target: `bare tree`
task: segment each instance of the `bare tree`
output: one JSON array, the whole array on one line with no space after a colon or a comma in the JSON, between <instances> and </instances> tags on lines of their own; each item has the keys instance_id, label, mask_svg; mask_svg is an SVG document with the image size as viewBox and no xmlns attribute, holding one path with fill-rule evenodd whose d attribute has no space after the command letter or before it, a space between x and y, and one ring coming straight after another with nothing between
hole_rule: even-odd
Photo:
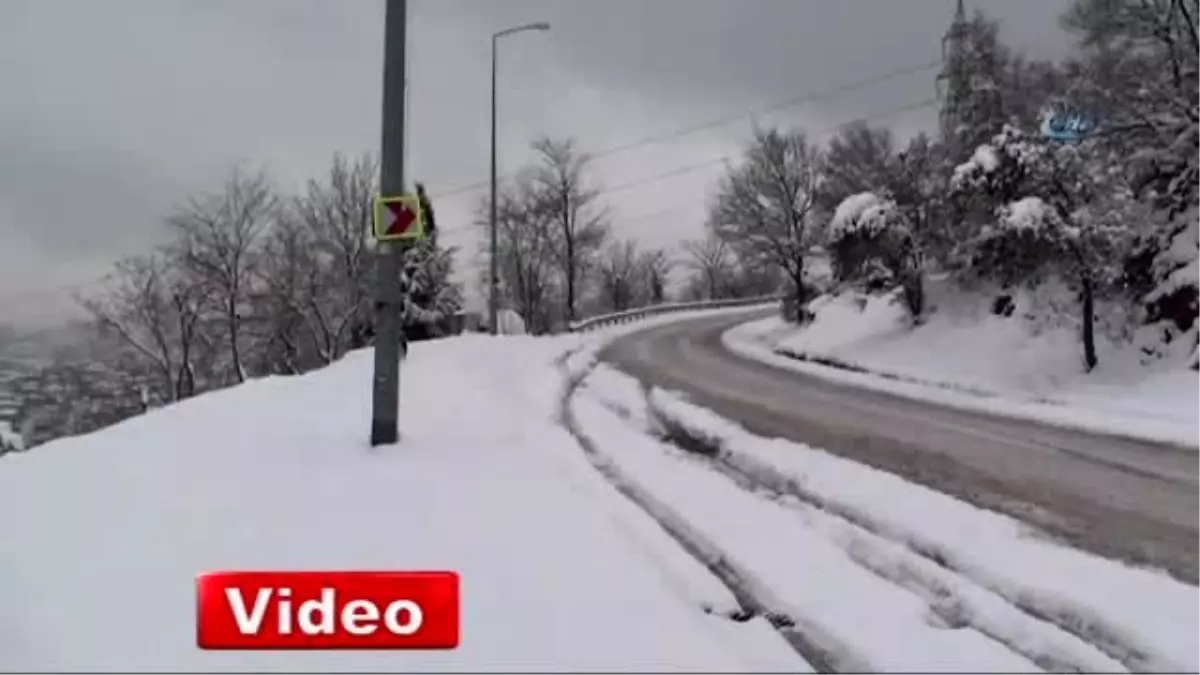
<instances>
[{"instance_id":1,"label":"bare tree","mask_svg":"<svg viewBox=\"0 0 1200 675\"><path fill-rule=\"evenodd\" d=\"M787 277L798 314L803 314L806 298L804 280L806 255L816 242L818 230L815 213L822 172L823 159L820 150L809 142L802 131L758 130L744 154L741 164L730 168L721 183L709 216L709 227L732 247L743 264L776 266Z\"/></svg>"},{"instance_id":2,"label":"bare tree","mask_svg":"<svg viewBox=\"0 0 1200 675\"><path fill-rule=\"evenodd\" d=\"M1200 39L1197 32L1197 22L1200 18L1200 3L1195 0L1075 0L1059 21L1065 29L1079 38L1080 47L1105 61L1110 77L1097 83L1109 89L1115 107L1135 106L1146 103L1148 97L1157 97L1161 93L1153 91L1161 84L1180 92L1195 92L1197 63L1200 58ZM1150 75L1135 86L1130 82L1118 82L1132 72L1123 69L1137 62L1150 67ZM1194 101L1194 96L1181 111L1186 111ZM1152 123L1154 118L1147 116L1146 123ZM1117 100L1127 96L1131 100Z\"/></svg>"},{"instance_id":3,"label":"bare tree","mask_svg":"<svg viewBox=\"0 0 1200 675\"><path fill-rule=\"evenodd\" d=\"M585 272L592 267L609 234L607 210L597 203L599 192L586 184L585 173L589 158L577 152L573 140L557 141L542 137L532 144L538 156L538 164L532 174L540 210L545 209L556 225L556 243L558 263L563 280L565 321L569 323L577 319L577 307Z\"/></svg>"},{"instance_id":4,"label":"bare tree","mask_svg":"<svg viewBox=\"0 0 1200 675\"><path fill-rule=\"evenodd\" d=\"M645 297L644 304L658 304L665 301L667 279L673 267L672 261L664 249L652 249L640 253L637 262L638 276L644 288Z\"/></svg>"},{"instance_id":5,"label":"bare tree","mask_svg":"<svg viewBox=\"0 0 1200 675\"><path fill-rule=\"evenodd\" d=\"M265 239L262 260L256 270L260 290L254 294L255 316L261 318L261 343L258 356L262 361L262 368L268 372L287 374L299 373L314 365L323 365L336 360L340 346L326 316L326 302L324 296L329 290L325 272L317 262L315 238L295 219L284 216Z\"/></svg>"},{"instance_id":6,"label":"bare tree","mask_svg":"<svg viewBox=\"0 0 1200 675\"><path fill-rule=\"evenodd\" d=\"M895 148L890 130L886 128L872 128L864 121L856 121L847 125L829 142L824 164L825 185L820 195L821 206L830 214L845 198L864 192L880 192L889 187L894 171Z\"/></svg>"},{"instance_id":7,"label":"bare tree","mask_svg":"<svg viewBox=\"0 0 1200 675\"><path fill-rule=\"evenodd\" d=\"M697 281L695 288L704 290L705 299L718 299L726 297L730 294L736 260L731 249L725 240L711 233L703 239L684 241L683 250L686 256L684 266L691 271Z\"/></svg>"},{"instance_id":8,"label":"bare tree","mask_svg":"<svg viewBox=\"0 0 1200 675\"><path fill-rule=\"evenodd\" d=\"M349 351L366 345L372 321L371 291L372 261L369 248L373 201L379 166L373 156L365 155L353 161L338 153L334 158L325 180L309 180L303 194L287 202L279 211L278 225L266 244L271 254L264 265L264 279L279 314L272 336L278 346L294 351L306 362L315 360L317 366L331 363ZM305 345L291 344L295 339L285 328L298 333Z\"/></svg>"},{"instance_id":9,"label":"bare tree","mask_svg":"<svg viewBox=\"0 0 1200 675\"><path fill-rule=\"evenodd\" d=\"M552 209L546 207L539 198L538 188L529 171L523 171L513 183L502 186L497 195L498 283L501 300L522 317L529 332L539 334L550 330L554 321L553 307L559 303L560 289L557 272L559 262L557 241L558 225ZM476 208L476 223L482 227L488 227L488 203L485 197ZM485 291L489 286L486 267L482 281ZM482 245L486 252L487 241Z\"/></svg>"},{"instance_id":10,"label":"bare tree","mask_svg":"<svg viewBox=\"0 0 1200 675\"><path fill-rule=\"evenodd\" d=\"M607 311L621 312L638 304L640 292L639 266L640 256L636 243L631 240L611 241L604 250L598 265L602 301Z\"/></svg>"},{"instance_id":11,"label":"bare tree","mask_svg":"<svg viewBox=\"0 0 1200 675\"><path fill-rule=\"evenodd\" d=\"M179 275L170 258L162 253L125 258L117 263L103 290L95 296L78 299L96 323L102 334L113 336L135 356L135 362L154 374L159 393L164 400L173 401L189 397L197 392L196 351L202 341L201 320L208 301L207 289Z\"/></svg>"},{"instance_id":12,"label":"bare tree","mask_svg":"<svg viewBox=\"0 0 1200 675\"><path fill-rule=\"evenodd\" d=\"M259 238L275 214L277 199L264 173L246 175L236 168L226 181L223 192L194 197L168 219L177 236L174 246L180 262L197 283L207 288L219 305L230 359L229 370L234 382L243 382L247 376L243 361L243 314L248 302L252 283L251 274Z\"/></svg>"}]
</instances>

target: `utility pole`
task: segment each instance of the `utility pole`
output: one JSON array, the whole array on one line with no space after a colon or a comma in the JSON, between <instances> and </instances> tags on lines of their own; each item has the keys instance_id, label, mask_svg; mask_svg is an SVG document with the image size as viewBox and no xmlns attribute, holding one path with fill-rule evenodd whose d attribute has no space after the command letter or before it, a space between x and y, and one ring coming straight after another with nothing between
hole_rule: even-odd
<instances>
[{"instance_id":1,"label":"utility pole","mask_svg":"<svg viewBox=\"0 0 1200 675\"><path fill-rule=\"evenodd\" d=\"M398 436L398 423L400 371L400 353L403 330L401 319L405 291L400 280L406 244L399 242L379 242L376 255L377 282L371 440L372 446L396 443ZM380 195L398 195L404 192L406 38L407 0L387 0L385 15L381 156L380 161Z\"/></svg>"},{"instance_id":2,"label":"utility pole","mask_svg":"<svg viewBox=\"0 0 1200 675\"><path fill-rule=\"evenodd\" d=\"M497 206L497 51L498 35L492 35L491 71L491 101L490 160L490 172L489 229L490 233L489 274L489 291L488 310L490 335L498 335L498 237Z\"/></svg>"},{"instance_id":3,"label":"utility pole","mask_svg":"<svg viewBox=\"0 0 1200 675\"><path fill-rule=\"evenodd\" d=\"M498 261L497 184L497 48L500 38L526 31L549 31L550 25L546 22L537 22L503 30L493 34L492 39L491 68L491 124L490 165L490 211L489 220L490 240L489 291L488 306L489 326L491 335L498 335Z\"/></svg>"}]
</instances>

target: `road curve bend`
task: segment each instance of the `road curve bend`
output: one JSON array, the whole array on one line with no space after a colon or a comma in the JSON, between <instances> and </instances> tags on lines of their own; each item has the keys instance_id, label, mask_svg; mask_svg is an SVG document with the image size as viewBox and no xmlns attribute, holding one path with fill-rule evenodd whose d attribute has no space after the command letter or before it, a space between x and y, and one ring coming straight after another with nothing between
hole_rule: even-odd
<instances>
[{"instance_id":1,"label":"road curve bend","mask_svg":"<svg viewBox=\"0 0 1200 675\"><path fill-rule=\"evenodd\" d=\"M888 393L859 388L776 367L736 355L722 345L721 334L736 324L768 315L761 310L692 319L652 327L618 338L601 355L601 359L643 382L684 393L694 402L740 423L755 434L799 441L904 477L987 508L1014 516L1074 545L1109 557L1164 568L1181 580L1197 584L1200 495L1197 451L945 407Z\"/></svg>"}]
</instances>

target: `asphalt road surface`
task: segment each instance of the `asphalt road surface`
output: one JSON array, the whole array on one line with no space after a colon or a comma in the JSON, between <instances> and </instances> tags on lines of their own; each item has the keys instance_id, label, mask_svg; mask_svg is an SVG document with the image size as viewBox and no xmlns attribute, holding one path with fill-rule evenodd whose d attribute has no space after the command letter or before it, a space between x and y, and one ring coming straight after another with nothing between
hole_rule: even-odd
<instances>
[{"instance_id":1,"label":"asphalt road surface","mask_svg":"<svg viewBox=\"0 0 1200 675\"><path fill-rule=\"evenodd\" d=\"M736 324L768 314L760 309L753 312L683 321L649 328L616 340L602 355L602 359L646 383L683 392L694 402L737 421L756 434L799 441L905 477L988 508L1020 518L1056 538L1109 557L1165 568L1179 579L1197 584L1200 495L1197 451L971 412L832 382L741 357L723 348L720 334Z\"/></svg>"}]
</instances>

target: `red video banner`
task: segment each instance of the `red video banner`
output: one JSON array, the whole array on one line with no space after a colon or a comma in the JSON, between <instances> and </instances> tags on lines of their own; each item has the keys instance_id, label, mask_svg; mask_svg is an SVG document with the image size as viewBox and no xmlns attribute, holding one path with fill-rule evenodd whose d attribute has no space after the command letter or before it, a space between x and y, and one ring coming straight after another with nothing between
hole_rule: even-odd
<instances>
[{"instance_id":1,"label":"red video banner","mask_svg":"<svg viewBox=\"0 0 1200 675\"><path fill-rule=\"evenodd\" d=\"M442 571L394 572L346 571L310 572L231 571L202 574L197 579L197 641L199 648L263 650L294 649L456 649L460 639L460 587L458 573Z\"/></svg>"}]
</instances>

